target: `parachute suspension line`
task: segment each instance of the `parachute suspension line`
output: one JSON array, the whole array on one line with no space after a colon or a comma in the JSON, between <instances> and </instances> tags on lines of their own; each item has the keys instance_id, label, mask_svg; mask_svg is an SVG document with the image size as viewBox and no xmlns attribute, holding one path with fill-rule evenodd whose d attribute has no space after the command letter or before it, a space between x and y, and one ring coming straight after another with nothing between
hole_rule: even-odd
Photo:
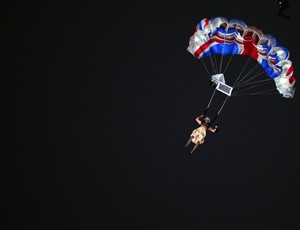
<instances>
[{"instance_id":1,"label":"parachute suspension line","mask_svg":"<svg viewBox=\"0 0 300 230\"><path fill-rule=\"evenodd\" d=\"M217 114L218 117L221 112L225 104L229 98L229 96L227 96L224 101L222 105Z\"/></svg>"},{"instance_id":2,"label":"parachute suspension line","mask_svg":"<svg viewBox=\"0 0 300 230\"><path fill-rule=\"evenodd\" d=\"M223 51L222 53L219 67L219 72L220 74L222 70L223 58L224 54L223 56ZM224 48L223 47L223 49L224 49Z\"/></svg>"},{"instance_id":3,"label":"parachute suspension line","mask_svg":"<svg viewBox=\"0 0 300 230\"><path fill-rule=\"evenodd\" d=\"M239 90L235 91L234 95L238 95L242 92L244 92L253 88L256 88L258 86L262 86L260 85L271 83L273 79L264 79L266 80L261 80L249 83L247 84L251 86L250 87L242 89L237 89ZM269 90L261 91L262 92L268 91L272 91L274 90L275 92L275 89L267 89ZM258 91L257 93L259 93Z\"/></svg>"},{"instance_id":4,"label":"parachute suspension line","mask_svg":"<svg viewBox=\"0 0 300 230\"><path fill-rule=\"evenodd\" d=\"M248 96L252 95L265 94L276 94L277 90L273 87L269 87L272 85L270 84L274 84L274 79L270 78L264 79L257 79L260 75L265 74L265 70L260 70L252 76L245 80L241 79L236 86L234 91L233 92L233 96L244 96L248 95ZM260 90L253 90L254 88L259 89L260 87ZM242 78L246 78L246 75L250 75L248 74L247 74ZM249 71L252 72L254 71Z\"/></svg>"},{"instance_id":5,"label":"parachute suspension line","mask_svg":"<svg viewBox=\"0 0 300 230\"><path fill-rule=\"evenodd\" d=\"M266 94L264 95L268 94L270 95L273 94L277 94L279 93L274 91L276 90L274 89L271 89L267 90L254 93L237 94L231 96L248 96L255 95L259 95ZM272 92L273 90L274 92Z\"/></svg>"},{"instance_id":6,"label":"parachute suspension line","mask_svg":"<svg viewBox=\"0 0 300 230\"><path fill-rule=\"evenodd\" d=\"M218 64L216 55L214 55L214 61L216 68L216 73L218 73Z\"/></svg>"},{"instance_id":7,"label":"parachute suspension line","mask_svg":"<svg viewBox=\"0 0 300 230\"><path fill-rule=\"evenodd\" d=\"M204 58L200 58L201 61L209 77L211 75L204 60L202 59Z\"/></svg>"},{"instance_id":8,"label":"parachute suspension line","mask_svg":"<svg viewBox=\"0 0 300 230\"><path fill-rule=\"evenodd\" d=\"M256 78L265 72L263 71L265 70L263 70L259 72L250 78L238 84L235 88L243 87L243 86L258 82L262 82L266 81L273 80L272 78L264 79L265 80L253 81L252 82L250 81Z\"/></svg>"},{"instance_id":9,"label":"parachute suspension line","mask_svg":"<svg viewBox=\"0 0 300 230\"><path fill-rule=\"evenodd\" d=\"M237 87L242 83L247 82L260 75L265 71L263 70L259 71L256 75L255 73L254 76L249 79L245 80L248 76L252 74L258 67L259 69L260 64L256 63L256 65L247 73L236 83L236 87Z\"/></svg>"},{"instance_id":10,"label":"parachute suspension line","mask_svg":"<svg viewBox=\"0 0 300 230\"><path fill-rule=\"evenodd\" d=\"M241 76L244 71L248 65L250 60L251 60L251 56L254 51L253 50L250 56L249 56L246 63L238 76L233 86L233 89L235 87Z\"/></svg>"},{"instance_id":11,"label":"parachute suspension line","mask_svg":"<svg viewBox=\"0 0 300 230\"><path fill-rule=\"evenodd\" d=\"M231 57L226 66L223 72L223 75L225 73L228 67L232 60L234 56L235 55L231 55Z\"/></svg>"},{"instance_id":12,"label":"parachute suspension line","mask_svg":"<svg viewBox=\"0 0 300 230\"><path fill-rule=\"evenodd\" d=\"M235 89L243 87L249 85L257 85L262 83L265 82L269 83L269 82L274 80L272 78L268 78L270 79L259 80L251 82L246 82L235 87Z\"/></svg>"},{"instance_id":13,"label":"parachute suspension line","mask_svg":"<svg viewBox=\"0 0 300 230\"><path fill-rule=\"evenodd\" d=\"M229 96L227 96L224 101L217 114L216 115L213 119L211 123L209 124L213 124L216 120L220 114L225 104L229 98Z\"/></svg>"},{"instance_id":14,"label":"parachute suspension line","mask_svg":"<svg viewBox=\"0 0 300 230\"><path fill-rule=\"evenodd\" d=\"M212 101L216 91L216 88L215 88L209 102L206 109L204 113L203 113L205 117L206 113L207 113Z\"/></svg>"},{"instance_id":15,"label":"parachute suspension line","mask_svg":"<svg viewBox=\"0 0 300 230\"><path fill-rule=\"evenodd\" d=\"M242 84L247 83L256 78L263 74L265 74L265 70L263 70L265 69L261 70L255 74L251 77L244 81L240 84L238 85L244 85Z\"/></svg>"},{"instance_id":16,"label":"parachute suspension line","mask_svg":"<svg viewBox=\"0 0 300 230\"><path fill-rule=\"evenodd\" d=\"M216 74L216 69L213 61L211 55L209 55L211 63L212 69L214 74Z\"/></svg>"}]
</instances>

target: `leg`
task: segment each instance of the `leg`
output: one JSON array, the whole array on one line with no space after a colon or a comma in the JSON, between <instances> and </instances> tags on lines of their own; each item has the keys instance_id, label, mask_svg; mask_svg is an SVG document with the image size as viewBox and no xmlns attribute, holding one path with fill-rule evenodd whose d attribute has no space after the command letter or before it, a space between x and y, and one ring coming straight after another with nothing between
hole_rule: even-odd
<instances>
[{"instance_id":1,"label":"leg","mask_svg":"<svg viewBox=\"0 0 300 230\"><path fill-rule=\"evenodd\" d=\"M191 136L184 147L185 148L189 147L188 146L191 142L193 138L193 136Z\"/></svg>"},{"instance_id":2,"label":"leg","mask_svg":"<svg viewBox=\"0 0 300 230\"><path fill-rule=\"evenodd\" d=\"M190 153L190 154L194 154L193 153L198 146L200 144L198 143L196 144L195 144L191 152Z\"/></svg>"}]
</instances>

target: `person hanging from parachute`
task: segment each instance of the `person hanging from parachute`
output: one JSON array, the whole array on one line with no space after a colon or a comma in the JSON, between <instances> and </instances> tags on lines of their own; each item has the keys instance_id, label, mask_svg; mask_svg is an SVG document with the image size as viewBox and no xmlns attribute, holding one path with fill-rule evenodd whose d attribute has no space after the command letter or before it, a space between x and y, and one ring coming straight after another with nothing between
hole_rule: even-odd
<instances>
[{"instance_id":1,"label":"person hanging from parachute","mask_svg":"<svg viewBox=\"0 0 300 230\"><path fill-rule=\"evenodd\" d=\"M213 132L214 133L218 131L219 130L219 126L217 123L214 128L211 128L211 121L209 117L206 116L205 117L203 113L202 115L196 118L196 121L199 125L199 127L193 130L191 134L189 139L184 147L185 148L187 148L190 144L192 141L194 144L194 146L191 152L190 153L191 155L195 151L199 144L203 144L206 136L207 131Z\"/></svg>"},{"instance_id":2,"label":"person hanging from parachute","mask_svg":"<svg viewBox=\"0 0 300 230\"><path fill-rule=\"evenodd\" d=\"M279 94L285 98L294 98L296 79L293 64L289 59L290 53L284 46L279 46L278 42L272 35L264 34L261 30L254 26L248 26L243 20L237 19L228 20L223 17L215 17L210 19L206 18L202 19L197 25L189 40L188 52L201 61L209 76L210 84L214 89L206 110L200 117L195 119L200 126L192 132L188 141L184 147L187 148L192 141L195 145L191 153L193 153L199 144L203 144L207 131L216 132L220 129L218 125L212 126L220 114L227 100L233 96L272 94ZM216 91L226 95L226 97L215 117L211 120L206 116ZM227 75L225 74L232 59L238 59L234 66L234 71ZM236 71L240 65L242 68L241 72ZM210 69L207 65L206 61L210 62ZM254 66L250 67L251 61Z\"/></svg>"},{"instance_id":3,"label":"person hanging from parachute","mask_svg":"<svg viewBox=\"0 0 300 230\"><path fill-rule=\"evenodd\" d=\"M284 14L284 12L289 6L289 4L287 0L277 0L279 5L279 9L280 8L277 15L280 17L290 20L290 17L289 16Z\"/></svg>"}]
</instances>

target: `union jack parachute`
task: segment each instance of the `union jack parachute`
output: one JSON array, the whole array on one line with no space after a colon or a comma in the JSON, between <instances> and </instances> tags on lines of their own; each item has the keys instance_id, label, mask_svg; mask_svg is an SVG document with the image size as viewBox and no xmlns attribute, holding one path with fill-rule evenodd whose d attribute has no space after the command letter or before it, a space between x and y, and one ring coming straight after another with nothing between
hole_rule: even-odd
<instances>
[{"instance_id":1,"label":"union jack parachute","mask_svg":"<svg viewBox=\"0 0 300 230\"><path fill-rule=\"evenodd\" d=\"M291 98L294 96L296 79L292 62L289 59L289 51L284 47L279 45L276 39L272 35L265 34L259 29L253 26L248 26L244 21L237 19L228 20L222 17L215 17L210 19L204 18L196 27L190 38L189 45L187 49L191 54L202 61L209 75L213 85L222 84L231 88L230 95L232 90L232 96L259 94L279 93L286 98ZM249 56L247 61L238 60L238 66L242 62L244 62L243 68L241 72L237 74L231 86L225 84L225 78L228 79L225 73L232 59L237 56ZM251 62L255 63L253 67L246 66ZM254 88L259 88L260 92L253 92ZM207 66L207 62L210 62L211 70ZM226 63L225 57L230 58ZM267 88L271 86L271 89Z\"/></svg>"}]
</instances>

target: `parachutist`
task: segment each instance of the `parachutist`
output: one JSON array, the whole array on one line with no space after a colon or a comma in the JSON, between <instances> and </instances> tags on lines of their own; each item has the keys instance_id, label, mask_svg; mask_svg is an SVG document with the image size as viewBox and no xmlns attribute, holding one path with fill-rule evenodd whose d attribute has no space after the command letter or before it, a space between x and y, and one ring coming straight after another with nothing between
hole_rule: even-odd
<instances>
[{"instance_id":1,"label":"parachutist","mask_svg":"<svg viewBox=\"0 0 300 230\"><path fill-rule=\"evenodd\" d=\"M199 144L203 144L205 139L207 130L214 133L218 131L218 127L217 125L213 128L210 127L210 118L208 117L204 117L203 113L202 115L196 118L196 122L200 125L198 128L193 130L188 141L184 147L185 148L187 148L192 141L195 144L190 154L194 154L193 153L198 146Z\"/></svg>"},{"instance_id":2,"label":"parachutist","mask_svg":"<svg viewBox=\"0 0 300 230\"><path fill-rule=\"evenodd\" d=\"M278 0L278 3L280 8L278 12L278 16L286 19L290 20L290 17L282 13L289 7L289 4L287 0Z\"/></svg>"}]
</instances>

